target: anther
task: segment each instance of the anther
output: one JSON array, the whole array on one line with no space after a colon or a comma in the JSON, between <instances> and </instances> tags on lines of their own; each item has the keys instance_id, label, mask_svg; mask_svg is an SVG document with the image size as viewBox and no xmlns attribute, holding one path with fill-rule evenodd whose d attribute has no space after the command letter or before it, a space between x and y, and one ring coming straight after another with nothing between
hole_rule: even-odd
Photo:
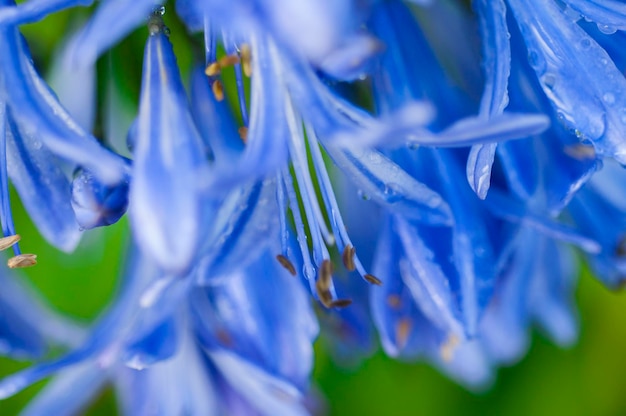
<instances>
[{"instance_id":1,"label":"anther","mask_svg":"<svg viewBox=\"0 0 626 416\"><path fill-rule=\"evenodd\" d=\"M316 284L316 291L320 300L325 307L330 308L333 302L332 295L330 291L330 288L332 280L332 263L328 260L324 260L319 268L318 277Z\"/></svg>"},{"instance_id":2,"label":"anther","mask_svg":"<svg viewBox=\"0 0 626 416\"><path fill-rule=\"evenodd\" d=\"M338 299L331 302L329 307L336 308L343 308L347 307L352 304L352 300L350 299Z\"/></svg>"},{"instance_id":3,"label":"anther","mask_svg":"<svg viewBox=\"0 0 626 416\"><path fill-rule=\"evenodd\" d=\"M221 81L219 80L215 80L212 84L212 91L217 101L223 101L224 99L224 94L223 85Z\"/></svg>"},{"instance_id":4,"label":"anther","mask_svg":"<svg viewBox=\"0 0 626 416\"><path fill-rule=\"evenodd\" d=\"M348 244L344 249L342 255L342 260L345 267L348 271L353 271L357 268L356 267L354 260L355 254L355 249L352 245Z\"/></svg>"},{"instance_id":5,"label":"anther","mask_svg":"<svg viewBox=\"0 0 626 416\"><path fill-rule=\"evenodd\" d=\"M283 266L292 276L296 276L296 270L292 262L286 257L280 254L275 257L282 267Z\"/></svg>"},{"instance_id":6,"label":"anther","mask_svg":"<svg viewBox=\"0 0 626 416\"><path fill-rule=\"evenodd\" d=\"M401 305L401 300L400 296L394 294L390 294L387 298L387 303L391 308L395 309L399 309Z\"/></svg>"},{"instance_id":7,"label":"anther","mask_svg":"<svg viewBox=\"0 0 626 416\"><path fill-rule=\"evenodd\" d=\"M33 266L37 264L36 260L37 256L34 254L21 254L10 258L7 262L8 268L24 268Z\"/></svg>"},{"instance_id":8,"label":"anther","mask_svg":"<svg viewBox=\"0 0 626 416\"><path fill-rule=\"evenodd\" d=\"M247 44L242 44L240 50L240 55L242 67L244 73L247 77L251 77L252 73L251 52L250 46Z\"/></svg>"},{"instance_id":9,"label":"anther","mask_svg":"<svg viewBox=\"0 0 626 416\"><path fill-rule=\"evenodd\" d=\"M564 152L569 156L575 159L583 161L586 160L591 160L596 158L596 154L595 149L591 146L580 144L569 146L564 147Z\"/></svg>"},{"instance_id":10,"label":"anther","mask_svg":"<svg viewBox=\"0 0 626 416\"><path fill-rule=\"evenodd\" d=\"M224 56L218 60L218 63L221 68L224 68L238 64L240 62L240 58L236 55L228 55Z\"/></svg>"},{"instance_id":11,"label":"anther","mask_svg":"<svg viewBox=\"0 0 626 416\"><path fill-rule=\"evenodd\" d=\"M365 274L363 277L366 281L372 284L380 286L381 284L382 286L382 281L375 276L371 274Z\"/></svg>"},{"instance_id":12,"label":"anther","mask_svg":"<svg viewBox=\"0 0 626 416\"><path fill-rule=\"evenodd\" d=\"M396 325L396 342L399 349L403 349L407 344L410 331L411 327L411 322L409 318L402 318Z\"/></svg>"},{"instance_id":13,"label":"anther","mask_svg":"<svg viewBox=\"0 0 626 416\"><path fill-rule=\"evenodd\" d=\"M221 71L221 67L219 63L220 62L212 62L207 66L205 70L205 74L210 77L214 76L219 75Z\"/></svg>"},{"instance_id":14,"label":"anther","mask_svg":"<svg viewBox=\"0 0 626 416\"><path fill-rule=\"evenodd\" d=\"M19 234L9 236L1 238L0 239L0 251L6 250L15 244L20 241L21 238Z\"/></svg>"},{"instance_id":15,"label":"anther","mask_svg":"<svg viewBox=\"0 0 626 416\"><path fill-rule=\"evenodd\" d=\"M248 131L248 127L244 126L242 126L238 128L238 133L243 143L246 144L247 142Z\"/></svg>"}]
</instances>

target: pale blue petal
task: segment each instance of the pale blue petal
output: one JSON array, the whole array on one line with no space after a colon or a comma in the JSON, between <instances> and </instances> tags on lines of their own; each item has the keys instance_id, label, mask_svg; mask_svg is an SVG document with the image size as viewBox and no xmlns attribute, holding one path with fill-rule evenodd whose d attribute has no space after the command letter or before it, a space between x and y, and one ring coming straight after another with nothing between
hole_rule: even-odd
<instances>
[{"instance_id":1,"label":"pale blue petal","mask_svg":"<svg viewBox=\"0 0 626 416\"><path fill-rule=\"evenodd\" d=\"M572 9L580 13L586 19L596 22L600 30L606 33L610 34L618 30L626 30L626 5L622 1L610 0L563 0L564 3Z\"/></svg>"},{"instance_id":2,"label":"pale blue petal","mask_svg":"<svg viewBox=\"0 0 626 416\"><path fill-rule=\"evenodd\" d=\"M261 369L232 353L226 350L213 350L208 353L217 368L233 389L249 402L260 414L268 416L305 416L309 414L302 403L303 397L299 390L288 383L265 372Z\"/></svg>"},{"instance_id":3,"label":"pale blue petal","mask_svg":"<svg viewBox=\"0 0 626 416\"><path fill-rule=\"evenodd\" d=\"M119 180L125 168L124 163L121 159L101 146L95 138L84 131L71 117L37 73L25 48L24 42L15 28L0 30L0 37L7 57L0 59L1 79L3 81L8 105L24 134L34 136L53 153L78 165L88 168L106 182Z\"/></svg>"},{"instance_id":4,"label":"pale blue petal","mask_svg":"<svg viewBox=\"0 0 626 416\"><path fill-rule=\"evenodd\" d=\"M107 371L97 367L94 363L86 362L63 371L49 382L27 405L20 414L24 416L39 416L47 414L54 414L59 415L68 414L78 414L85 409L96 396L104 386L107 376Z\"/></svg>"},{"instance_id":5,"label":"pale blue petal","mask_svg":"<svg viewBox=\"0 0 626 416\"><path fill-rule=\"evenodd\" d=\"M79 6L88 6L92 4L94 0L30 0L23 2L15 6L12 0L4 0L2 3L8 4L8 6L0 8L0 26L11 25L15 25L27 23L33 23L41 20L50 14L68 8Z\"/></svg>"},{"instance_id":6,"label":"pale blue petal","mask_svg":"<svg viewBox=\"0 0 626 416\"><path fill-rule=\"evenodd\" d=\"M162 2L151 0L108 0L99 4L98 9L83 29L81 29L68 45L68 60L71 65L80 66L88 66L94 64L100 54L114 45L148 18L152 10Z\"/></svg>"},{"instance_id":7,"label":"pale blue petal","mask_svg":"<svg viewBox=\"0 0 626 416\"><path fill-rule=\"evenodd\" d=\"M52 244L63 251L70 252L74 250L81 238L81 233L71 203L70 182L60 167L60 162L42 143L37 137L17 131L17 126L10 122L11 130L7 136L7 167L10 178L18 193L23 204L42 235Z\"/></svg>"},{"instance_id":8,"label":"pale blue petal","mask_svg":"<svg viewBox=\"0 0 626 416\"><path fill-rule=\"evenodd\" d=\"M544 92L549 98L563 122L583 139L592 142L598 154L614 158L622 164L626 164L626 141L623 134L626 118L623 113L626 103L626 80L621 72L616 68L609 55L579 26L571 22L554 1L518 0L509 0L509 4L515 16L527 46L529 60L536 73Z\"/></svg>"},{"instance_id":9,"label":"pale blue petal","mask_svg":"<svg viewBox=\"0 0 626 416\"><path fill-rule=\"evenodd\" d=\"M328 145L325 149L338 167L342 169L347 176L354 184L364 197L371 198L387 208L392 212L404 215L408 218L433 224L452 224L452 215L449 207L441 197L425 185L417 181L384 155L374 150L362 149L355 150L336 147Z\"/></svg>"},{"instance_id":10,"label":"pale blue petal","mask_svg":"<svg viewBox=\"0 0 626 416\"><path fill-rule=\"evenodd\" d=\"M163 31L149 36L144 59L144 71L131 185L129 213L135 236L141 248L147 253L165 270L173 273L184 274L195 258L201 232L198 228L202 221L200 182L207 168L202 142L191 117L187 100L171 45Z\"/></svg>"}]
</instances>

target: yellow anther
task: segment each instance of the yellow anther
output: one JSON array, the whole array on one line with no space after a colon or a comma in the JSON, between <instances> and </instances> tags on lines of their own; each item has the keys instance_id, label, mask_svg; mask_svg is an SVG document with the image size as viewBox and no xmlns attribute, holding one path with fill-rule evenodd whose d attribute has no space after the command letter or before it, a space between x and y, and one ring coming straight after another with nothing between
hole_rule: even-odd
<instances>
[{"instance_id":1,"label":"yellow anther","mask_svg":"<svg viewBox=\"0 0 626 416\"><path fill-rule=\"evenodd\" d=\"M6 250L7 249L15 244L20 241L21 238L19 234L14 235L1 238L0 239L0 251Z\"/></svg>"},{"instance_id":2,"label":"yellow anther","mask_svg":"<svg viewBox=\"0 0 626 416\"><path fill-rule=\"evenodd\" d=\"M215 80L212 84L212 91L217 101L223 101L224 99L224 94L223 85L221 81L219 80Z\"/></svg>"},{"instance_id":3,"label":"yellow anther","mask_svg":"<svg viewBox=\"0 0 626 416\"><path fill-rule=\"evenodd\" d=\"M242 44L240 50L240 55L242 67L244 73L247 77L251 77L252 73L251 50L249 44Z\"/></svg>"},{"instance_id":4,"label":"yellow anther","mask_svg":"<svg viewBox=\"0 0 626 416\"><path fill-rule=\"evenodd\" d=\"M8 268L21 268L30 267L37 264L36 258L38 257L34 254L21 254L10 258L7 262Z\"/></svg>"},{"instance_id":5,"label":"yellow anther","mask_svg":"<svg viewBox=\"0 0 626 416\"><path fill-rule=\"evenodd\" d=\"M210 77L214 76L219 75L221 71L221 67L219 63L217 62L212 62L207 66L205 70L205 74Z\"/></svg>"}]
</instances>

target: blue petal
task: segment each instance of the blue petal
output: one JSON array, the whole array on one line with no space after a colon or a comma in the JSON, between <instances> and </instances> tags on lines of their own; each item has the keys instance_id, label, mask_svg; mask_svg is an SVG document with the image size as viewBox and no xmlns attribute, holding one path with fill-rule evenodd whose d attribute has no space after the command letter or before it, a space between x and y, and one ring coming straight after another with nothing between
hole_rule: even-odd
<instances>
[{"instance_id":1,"label":"blue petal","mask_svg":"<svg viewBox=\"0 0 626 416\"><path fill-rule=\"evenodd\" d=\"M486 119L492 116L502 114L508 103L508 93L507 86L510 73L511 59L510 43L508 39L509 34L506 22L506 7L503 0L490 1L481 0L473 2L473 5L478 14L481 32L483 61L482 61L483 71L485 75L485 84L479 113ZM468 159L466 173L470 185L479 198L484 199L490 186L491 170L494 160L496 147L495 143L481 145L472 146Z\"/></svg>"},{"instance_id":2,"label":"blue petal","mask_svg":"<svg viewBox=\"0 0 626 416\"><path fill-rule=\"evenodd\" d=\"M73 210L76 216L76 220L82 229L89 229L100 226L105 226L110 225L116 222L125 214L128 204L129 179L127 178L120 183L112 186L107 186L101 183L88 171L80 169L75 174L71 187L71 191L72 197L71 202Z\"/></svg>"},{"instance_id":3,"label":"blue petal","mask_svg":"<svg viewBox=\"0 0 626 416\"><path fill-rule=\"evenodd\" d=\"M103 148L94 137L88 134L77 124L60 104L46 84L37 74L17 30L13 28L0 29L0 40L4 46L0 67L8 104L16 121L26 135L34 136L53 153L76 164L88 168L106 182L119 180L125 168L123 161L115 155Z\"/></svg>"},{"instance_id":4,"label":"blue petal","mask_svg":"<svg viewBox=\"0 0 626 416\"><path fill-rule=\"evenodd\" d=\"M126 346L123 359L128 367L138 370L142 370L155 363L172 357L176 351L178 340L178 335L176 329L176 322L174 318L168 318L147 333L142 334L139 337L133 336L134 339Z\"/></svg>"},{"instance_id":5,"label":"blue petal","mask_svg":"<svg viewBox=\"0 0 626 416\"><path fill-rule=\"evenodd\" d=\"M240 355L269 373L289 381L302 390L306 389L313 362L312 340L317 336L318 327L305 291L296 279L279 266L273 255L266 253L260 259L245 269L234 269L227 280L212 285L205 289L197 289L192 294L195 321L204 344L210 348L220 345Z\"/></svg>"},{"instance_id":6,"label":"blue petal","mask_svg":"<svg viewBox=\"0 0 626 416\"><path fill-rule=\"evenodd\" d=\"M277 243L279 226L276 214L277 207L275 203L276 183L272 180L266 180L234 190L221 204L213 220L212 233L207 239L204 250L206 254L201 263L201 281L208 281L226 276L234 269L244 267L256 260L262 251Z\"/></svg>"},{"instance_id":7,"label":"blue petal","mask_svg":"<svg viewBox=\"0 0 626 416\"><path fill-rule=\"evenodd\" d=\"M184 330L183 340L178 352L171 359L160 362L144 370L121 369L116 372L115 385L123 414L134 415L157 415L162 416L187 414L192 415L211 415L218 414L218 398L211 372L193 339L190 331Z\"/></svg>"},{"instance_id":8,"label":"blue petal","mask_svg":"<svg viewBox=\"0 0 626 416\"><path fill-rule=\"evenodd\" d=\"M452 251L455 267L458 273L460 294L459 299L461 310L468 333L471 337L476 334L480 317L490 298L496 279L494 264L494 251L487 230L485 216L475 198L472 202L472 195L466 187L462 186L460 180L461 174L453 157L447 151L431 151L440 176L447 200L452 209L455 220L452 232Z\"/></svg>"},{"instance_id":9,"label":"blue petal","mask_svg":"<svg viewBox=\"0 0 626 416\"><path fill-rule=\"evenodd\" d=\"M268 416L305 416L309 414L302 403L303 397L299 390L281 379L273 376L251 363L226 350L214 350L208 353L218 369L234 390L261 414Z\"/></svg>"},{"instance_id":10,"label":"blue petal","mask_svg":"<svg viewBox=\"0 0 626 416\"><path fill-rule=\"evenodd\" d=\"M626 164L626 142L622 136L626 118L621 110L626 107L626 81L622 73L616 68L609 55L589 36L580 27L569 20L554 2L527 0L510 0L509 2L528 48L529 60L535 71L544 91L566 125L577 132L580 137L593 143L599 155L613 157L622 164Z\"/></svg>"},{"instance_id":11,"label":"blue petal","mask_svg":"<svg viewBox=\"0 0 626 416\"><path fill-rule=\"evenodd\" d=\"M175 273L184 273L190 266L195 257L200 236L199 225L202 219L201 203L203 198L198 184L207 168L201 140L193 122L170 42L163 32L150 35L146 46L143 81L137 130L137 143L134 150L133 175L130 190L131 204L129 208L131 223L140 247L166 270Z\"/></svg>"},{"instance_id":12,"label":"blue petal","mask_svg":"<svg viewBox=\"0 0 626 416\"><path fill-rule=\"evenodd\" d=\"M44 389L35 396L22 411L20 414L27 416L38 416L46 414L78 414L85 409L96 396L104 385L107 377L107 372L92 363L87 362L65 370L55 377L46 385Z\"/></svg>"},{"instance_id":13,"label":"blue petal","mask_svg":"<svg viewBox=\"0 0 626 416\"><path fill-rule=\"evenodd\" d=\"M109 0L100 4L97 10L83 29L81 29L68 45L68 60L70 64L77 66L86 66L94 64L101 53L114 45L130 32L147 19L153 9L162 2L153 0Z\"/></svg>"},{"instance_id":14,"label":"blue petal","mask_svg":"<svg viewBox=\"0 0 626 416\"><path fill-rule=\"evenodd\" d=\"M609 34L613 33L617 30L626 30L626 4L620 1L610 0L564 0L563 2L572 9L578 12L587 19L596 22L600 30Z\"/></svg>"},{"instance_id":15,"label":"blue petal","mask_svg":"<svg viewBox=\"0 0 626 416\"><path fill-rule=\"evenodd\" d=\"M17 25L27 23L33 23L43 19L50 14L65 9L78 6L88 6L92 4L94 0L30 0L15 6L13 0L1 0L0 5L6 4L8 6L0 8L0 26Z\"/></svg>"},{"instance_id":16,"label":"blue petal","mask_svg":"<svg viewBox=\"0 0 626 416\"><path fill-rule=\"evenodd\" d=\"M41 233L52 245L66 252L72 252L80 241L81 235L71 203L70 183L60 166L60 162L42 143L37 137L18 131L18 127L9 120L11 130L7 138L7 166L9 175L19 195L22 202Z\"/></svg>"},{"instance_id":17,"label":"blue petal","mask_svg":"<svg viewBox=\"0 0 626 416\"><path fill-rule=\"evenodd\" d=\"M342 169L357 188L365 197L373 199L393 212L404 215L408 218L433 224L451 224L452 218L450 208L440 196L423 184L417 181L384 155L374 150L362 149L355 150L330 146L325 146L326 150L337 166Z\"/></svg>"}]
</instances>

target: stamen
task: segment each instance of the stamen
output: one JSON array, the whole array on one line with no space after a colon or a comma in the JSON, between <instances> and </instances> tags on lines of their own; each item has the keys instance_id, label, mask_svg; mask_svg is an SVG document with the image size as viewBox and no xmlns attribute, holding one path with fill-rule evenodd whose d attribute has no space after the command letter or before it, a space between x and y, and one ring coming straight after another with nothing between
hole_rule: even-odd
<instances>
[{"instance_id":1,"label":"stamen","mask_svg":"<svg viewBox=\"0 0 626 416\"><path fill-rule=\"evenodd\" d=\"M399 349L403 349L406 345L408 341L408 339L412 324L410 318L402 318L396 325L396 342Z\"/></svg>"},{"instance_id":2,"label":"stamen","mask_svg":"<svg viewBox=\"0 0 626 416\"><path fill-rule=\"evenodd\" d=\"M276 256L277 261L293 276L296 276L296 270L293 264L286 256L280 254Z\"/></svg>"},{"instance_id":3,"label":"stamen","mask_svg":"<svg viewBox=\"0 0 626 416\"><path fill-rule=\"evenodd\" d=\"M564 152L569 156L575 159L583 161L588 160L594 160L597 156L594 148L595 147L581 144L575 144L577 145L568 146L564 147Z\"/></svg>"},{"instance_id":4,"label":"stamen","mask_svg":"<svg viewBox=\"0 0 626 416\"><path fill-rule=\"evenodd\" d=\"M219 80L214 80L211 87L212 87L212 91L217 101L221 101L220 102L224 100L224 94L223 85L221 81Z\"/></svg>"},{"instance_id":5,"label":"stamen","mask_svg":"<svg viewBox=\"0 0 626 416\"><path fill-rule=\"evenodd\" d=\"M0 239L0 251L3 251L17 243L21 238L19 234L18 234L10 236L1 238Z\"/></svg>"},{"instance_id":6,"label":"stamen","mask_svg":"<svg viewBox=\"0 0 626 416\"><path fill-rule=\"evenodd\" d=\"M350 299L339 299L331 302L329 307L334 308L344 308L349 306L352 304L352 300Z\"/></svg>"},{"instance_id":7,"label":"stamen","mask_svg":"<svg viewBox=\"0 0 626 416\"><path fill-rule=\"evenodd\" d=\"M280 235L281 241L281 251L283 256L287 258L288 254L289 244L289 229L288 229L286 216L287 210L287 205L285 197L285 192L283 182L280 174L277 174L277 189L276 196L277 202L279 209L278 216L279 214Z\"/></svg>"},{"instance_id":8,"label":"stamen","mask_svg":"<svg viewBox=\"0 0 626 416\"><path fill-rule=\"evenodd\" d=\"M241 62L244 74L248 77L251 77L252 75L251 50L250 46L247 44L242 44L240 48L240 54Z\"/></svg>"},{"instance_id":9,"label":"stamen","mask_svg":"<svg viewBox=\"0 0 626 416\"><path fill-rule=\"evenodd\" d=\"M8 268L24 268L33 266L37 264L36 260L37 256L34 254L20 254L10 258L7 262Z\"/></svg>"},{"instance_id":10,"label":"stamen","mask_svg":"<svg viewBox=\"0 0 626 416\"><path fill-rule=\"evenodd\" d=\"M324 260L319 268L318 274L318 278L316 282L316 291L320 300L324 306L328 308L332 307L333 302L332 295L330 291L332 280L332 263L328 260Z\"/></svg>"},{"instance_id":11,"label":"stamen","mask_svg":"<svg viewBox=\"0 0 626 416\"><path fill-rule=\"evenodd\" d=\"M248 131L248 127L244 126L242 126L238 128L238 133L243 143L246 144L247 142Z\"/></svg>"},{"instance_id":12,"label":"stamen","mask_svg":"<svg viewBox=\"0 0 626 416\"><path fill-rule=\"evenodd\" d=\"M387 298L387 303L391 308L395 309L399 309L401 305L401 300L400 296L394 294L390 294Z\"/></svg>"},{"instance_id":13,"label":"stamen","mask_svg":"<svg viewBox=\"0 0 626 416\"><path fill-rule=\"evenodd\" d=\"M7 128L6 123L7 117L0 116L0 205L0 220L2 227L2 231L4 236L9 238L17 234L15 230L10 203L6 154L6 134ZM16 240L12 245L15 256L19 256L21 252L19 245ZM5 102L0 99L0 114L6 114L6 109ZM17 128L10 122L8 127L12 130ZM13 132L14 136L17 136L17 132Z\"/></svg>"},{"instance_id":14,"label":"stamen","mask_svg":"<svg viewBox=\"0 0 626 416\"><path fill-rule=\"evenodd\" d=\"M210 77L212 77L220 74L221 70L221 66L220 63L216 62L212 62L207 66L205 70L205 74Z\"/></svg>"},{"instance_id":15,"label":"stamen","mask_svg":"<svg viewBox=\"0 0 626 416\"><path fill-rule=\"evenodd\" d=\"M322 197L328 213L332 229L334 234L337 238L337 243L339 250L346 254L346 250L348 246L353 247L342 218L324 162L315 132L310 126L307 126L308 144ZM344 264L348 270L352 271L356 269L363 278L370 283L374 281L368 280L366 271L355 252L354 248L352 248L351 260L347 264L344 258ZM347 267L354 265L354 269ZM376 282L381 282L377 278Z\"/></svg>"},{"instance_id":16,"label":"stamen","mask_svg":"<svg viewBox=\"0 0 626 416\"><path fill-rule=\"evenodd\" d=\"M356 268L354 261L355 251L356 251L354 247L349 244L345 246L345 247L342 254L342 260L345 267L348 271L354 271Z\"/></svg>"},{"instance_id":17,"label":"stamen","mask_svg":"<svg viewBox=\"0 0 626 416\"><path fill-rule=\"evenodd\" d=\"M287 105L285 114L291 134L290 133L289 149L293 162L293 166L304 208L306 216L308 220L310 230L312 235L321 234L328 245L332 245L336 242L334 237L327 227L325 218L320 208L311 178L306 152L305 141L302 125L296 117L292 105ZM317 249L314 243L314 252ZM315 261L320 261L316 257Z\"/></svg>"},{"instance_id":18,"label":"stamen","mask_svg":"<svg viewBox=\"0 0 626 416\"><path fill-rule=\"evenodd\" d=\"M222 68L233 66L237 64L239 64L240 61L239 56L235 55L227 55L225 56L224 56L218 60L218 65Z\"/></svg>"},{"instance_id":19,"label":"stamen","mask_svg":"<svg viewBox=\"0 0 626 416\"><path fill-rule=\"evenodd\" d=\"M302 217L298 205L297 198L289 172L285 171L280 175L283 183L284 189L288 197L289 206L292 213L296 230L298 244L303 258L304 268L304 275L309 281L309 283L312 291L313 289L314 277L314 268L311 259L310 253L307 244L307 235Z\"/></svg>"},{"instance_id":20,"label":"stamen","mask_svg":"<svg viewBox=\"0 0 626 416\"><path fill-rule=\"evenodd\" d=\"M375 276L371 274L365 274L363 277L366 281L372 284L380 286L381 284L382 286L382 281Z\"/></svg>"}]
</instances>

